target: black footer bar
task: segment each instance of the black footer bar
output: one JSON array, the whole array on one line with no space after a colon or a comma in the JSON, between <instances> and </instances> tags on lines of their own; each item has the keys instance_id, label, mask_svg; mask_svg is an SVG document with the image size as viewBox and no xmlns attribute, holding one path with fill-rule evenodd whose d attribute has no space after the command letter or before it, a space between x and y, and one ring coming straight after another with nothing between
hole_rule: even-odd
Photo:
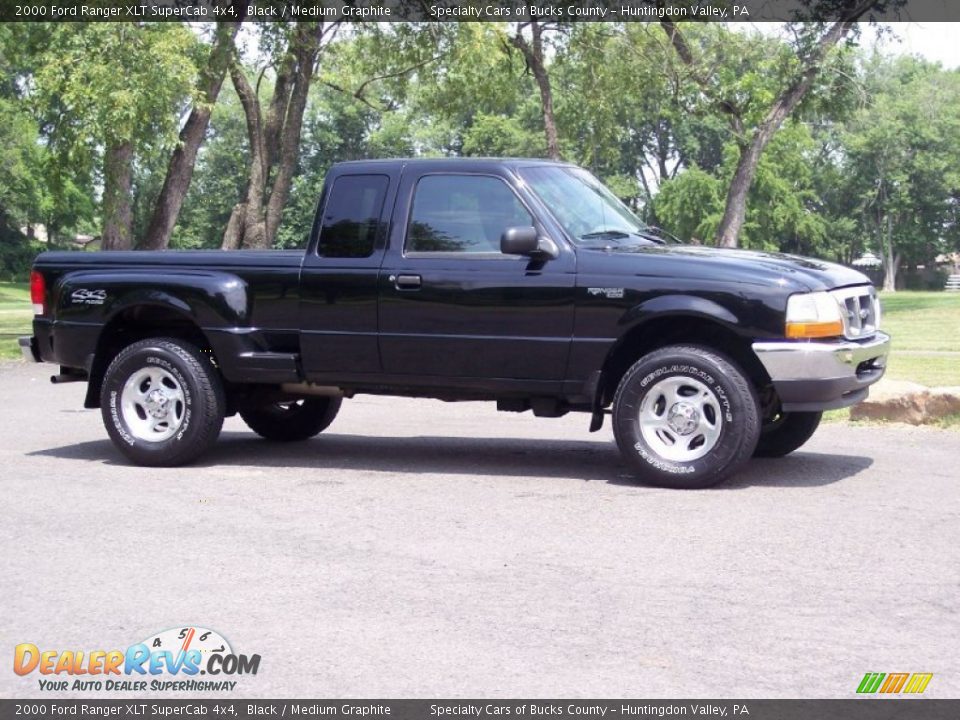
<instances>
[{"instance_id":1,"label":"black footer bar","mask_svg":"<svg viewBox=\"0 0 960 720\"><path fill-rule=\"evenodd\" d=\"M0 720L38 720L50 718L110 718L118 720L142 720L146 718L203 718L207 720L246 718L266 718L358 720L516 720L644 720L652 718L787 720L957 720L960 716L960 700L871 698L844 700L564 700L560 699L434 700L292 700L178 699L92 700L0 699Z\"/></svg>"}]
</instances>

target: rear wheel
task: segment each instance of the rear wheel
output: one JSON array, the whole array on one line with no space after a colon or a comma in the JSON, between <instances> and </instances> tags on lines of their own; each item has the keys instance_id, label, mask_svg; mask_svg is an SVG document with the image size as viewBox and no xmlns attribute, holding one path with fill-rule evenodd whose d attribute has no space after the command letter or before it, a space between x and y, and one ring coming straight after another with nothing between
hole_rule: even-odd
<instances>
[{"instance_id":1,"label":"rear wheel","mask_svg":"<svg viewBox=\"0 0 960 720\"><path fill-rule=\"evenodd\" d=\"M305 440L315 436L327 428L333 421L341 406L341 397L304 398L297 401L264 403L240 408L239 414L249 428L265 439L285 442Z\"/></svg>"},{"instance_id":2,"label":"rear wheel","mask_svg":"<svg viewBox=\"0 0 960 720\"><path fill-rule=\"evenodd\" d=\"M735 472L753 453L759 433L759 410L752 387L741 370L729 359L707 348L691 346L671 346L653 352L642 358L629 369L618 386L613 405L614 433L623 458L641 481L653 485L674 488L703 488L718 484Z\"/></svg>"},{"instance_id":3,"label":"rear wheel","mask_svg":"<svg viewBox=\"0 0 960 720\"><path fill-rule=\"evenodd\" d=\"M790 413L780 413L771 421L762 426L759 440L754 455L758 457L776 458L784 456L796 450L806 443L817 429L822 417L822 412L794 412Z\"/></svg>"},{"instance_id":4,"label":"rear wheel","mask_svg":"<svg viewBox=\"0 0 960 720\"><path fill-rule=\"evenodd\" d=\"M176 466L192 461L214 443L222 427L225 404L222 382L218 373L209 360L192 344L173 338L153 338L133 343L118 354L105 372L101 393L101 410L104 423L113 443L135 464L149 466Z\"/></svg>"}]
</instances>

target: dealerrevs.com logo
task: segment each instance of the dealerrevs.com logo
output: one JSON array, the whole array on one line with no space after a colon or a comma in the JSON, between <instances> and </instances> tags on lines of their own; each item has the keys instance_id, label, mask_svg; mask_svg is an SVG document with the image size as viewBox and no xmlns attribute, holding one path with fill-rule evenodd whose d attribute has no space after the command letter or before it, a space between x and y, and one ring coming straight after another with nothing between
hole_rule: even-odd
<instances>
[{"instance_id":1,"label":"dealerrevs.com logo","mask_svg":"<svg viewBox=\"0 0 960 720\"><path fill-rule=\"evenodd\" d=\"M39 689L43 691L233 691L239 681L231 678L242 675L255 675L259 670L260 655L236 654L224 637L215 631L200 627L184 627L166 630L121 650L67 650L43 649L32 643L17 644L14 655L14 672L22 677L38 672Z\"/></svg>"}]
</instances>

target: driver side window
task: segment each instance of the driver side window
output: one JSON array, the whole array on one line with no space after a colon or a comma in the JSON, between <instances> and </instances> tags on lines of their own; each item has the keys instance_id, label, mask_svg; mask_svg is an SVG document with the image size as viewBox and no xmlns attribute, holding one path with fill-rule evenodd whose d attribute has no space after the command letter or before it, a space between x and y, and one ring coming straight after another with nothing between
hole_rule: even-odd
<instances>
[{"instance_id":1,"label":"driver side window","mask_svg":"<svg viewBox=\"0 0 960 720\"><path fill-rule=\"evenodd\" d=\"M534 220L513 191L502 179L488 176L464 175L427 175L419 180L415 190L405 246L406 253L499 253L501 233L508 227L534 225Z\"/></svg>"}]
</instances>

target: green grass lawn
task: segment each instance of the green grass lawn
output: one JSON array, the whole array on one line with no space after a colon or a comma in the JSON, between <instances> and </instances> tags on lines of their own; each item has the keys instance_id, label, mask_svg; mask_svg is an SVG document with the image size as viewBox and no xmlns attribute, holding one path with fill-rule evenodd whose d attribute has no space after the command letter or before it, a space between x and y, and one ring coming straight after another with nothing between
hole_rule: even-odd
<instances>
[{"instance_id":1,"label":"green grass lawn","mask_svg":"<svg viewBox=\"0 0 960 720\"><path fill-rule=\"evenodd\" d=\"M32 333L31 324L33 315L30 302L29 287L28 283L14 283L2 282L0 286L0 359L20 358L20 352L17 342L17 336L28 335Z\"/></svg>"},{"instance_id":2,"label":"green grass lawn","mask_svg":"<svg viewBox=\"0 0 960 720\"><path fill-rule=\"evenodd\" d=\"M880 327L894 338L887 374L891 379L908 380L931 386L960 385L960 293L903 291L891 294L881 294L883 313Z\"/></svg>"},{"instance_id":3,"label":"green grass lawn","mask_svg":"<svg viewBox=\"0 0 960 720\"><path fill-rule=\"evenodd\" d=\"M914 292L902 291L895 293L881 293L881 301L883 313L881 321L883 329L895 338L895 351L947 351L960 353L960 293L936 292Z\"/></svg>"}]
</instances>

